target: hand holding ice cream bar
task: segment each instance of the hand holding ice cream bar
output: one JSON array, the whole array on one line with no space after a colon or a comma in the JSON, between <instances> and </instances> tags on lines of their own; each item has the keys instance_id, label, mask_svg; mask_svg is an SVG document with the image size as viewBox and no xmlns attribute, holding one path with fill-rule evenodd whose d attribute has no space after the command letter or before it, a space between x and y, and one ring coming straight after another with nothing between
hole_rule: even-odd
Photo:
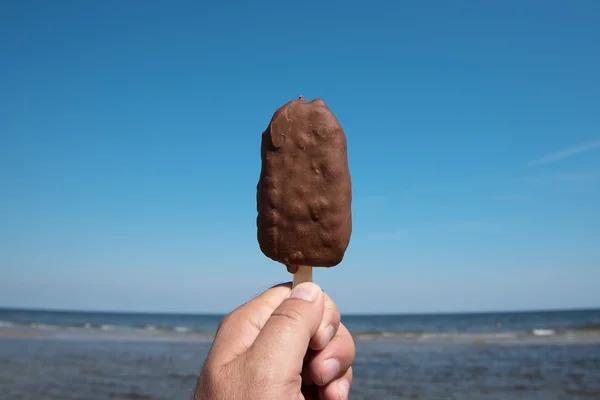
<instances>
[{"instance_id":1,"label":"hand holding ice cream bar","mask_svg":"<svg viewBox=\"0 0 600 400\"><path fill-rule=\"evenodd\" d=\"M285 265L290 273L294 273L294 286L301 282L312 280L312 267L333 267L341 262L349 244L352 228L351 202L352 198L350 174L348 164L346 136L338 120L320 98L308 102L301 97L283 105L274 114L267 128L262 135L261 153L262 167L257 189L257 218L258 240L262 252L268 257Z\"/></svg>"}]
</instances>

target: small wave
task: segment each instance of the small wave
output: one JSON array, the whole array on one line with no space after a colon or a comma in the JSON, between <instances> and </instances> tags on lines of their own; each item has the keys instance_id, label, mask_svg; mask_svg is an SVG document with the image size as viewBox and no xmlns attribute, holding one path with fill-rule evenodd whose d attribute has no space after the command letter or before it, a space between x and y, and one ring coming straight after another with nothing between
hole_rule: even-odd
<instances>
[{"instance_id":1,"label":"small wave","mask_svg":"<svg viewBox=\"0 0 600 400\"><path fill-rule=\"evenodd\" d=\"M84 329L92 329L92 324L90 323L85 323L83 326Z\"/></svg>"},{"instance_id":2,"label":"small wave","mask_svg":"<svg viewBox=\"0 0 600 400\"><path fill-rule=\"evenodd\" d=\"M445 332L436 332L432 331L428 332L414 331L360 331L352 333L355 338L362 339L393 338L400 339L426 341L433 340L482 340L489 339L494 340L505 339L505 340L518 338L519 334L518 332Z\"/></svg>"},{"instance_id":3,"label":"small wave","mask_svg":"<svg viewBox=\"0 0 600 400\"><path fill-rule=\"evenodd\" d=\"M13 327L14 325L13 323L5 321L0 320L0 328L4 327L6 328Z\"/></svg>"},{"instance_id":4,"label":"small wave","mask_svg":"<svg viewBox=\"0 0 600 400\"><path fill-rule=\"evenodd\" d=\"M110 331L116 329L116 327L112 325L106 324L102 324L104 325L100 325L100 329L104 331Z\"/></svg>"},{"instance_id":5,"label":"small wave","mask_svg":"<svg viewBox=\"0 0 600 400\"><path fill-rule=\"evenodd\" d=\"M157 327L153 325L146 325L144 328L144 330L149 331L156 331L157 329Z\"/></svg>"},{"instance_id":6,"label":"small wave","mask_svg":"<svg viewBox=\"0 0 600 400\"><path fill-rule=\"evenodd\" d=\"M551 336L555 334L557 332L553 329L534 329L530 332L535 336Z\"/></svg>"},{"instance_id":7,"label":"small wave","mask_svg":"<svg viewBox=\"0 0 600 400\"><path fill-rule=\"evenodd\" d=\"M173 328L174 331L180 333L186 333L191 331L191 328L183 326L177 326Z\"/></svg>"},{"instance_id":8,"label":"small wave","mask_svg":"<svg viewBox=\"0 0 600 400\"><path fill-rule=\"evenodd\" d=\"M418 337L424 334L423 332L396 331L381 331L376 330L372 331L364 331L354 332L353 335L358 338L392 338L396 337L401 338L413 338Z\"/></svg>"},{"instance_id":9,"label":"small wave","mask_svg":"<svg viewBox=\"0 0 600 400\"><path fill-rule=\"evenodd\" d=\"M43 324L39 323L31 323L29 326L34 329L43 330L55 330L59 329L59 327L54 325Z\"/></svg>"}]
</instances>

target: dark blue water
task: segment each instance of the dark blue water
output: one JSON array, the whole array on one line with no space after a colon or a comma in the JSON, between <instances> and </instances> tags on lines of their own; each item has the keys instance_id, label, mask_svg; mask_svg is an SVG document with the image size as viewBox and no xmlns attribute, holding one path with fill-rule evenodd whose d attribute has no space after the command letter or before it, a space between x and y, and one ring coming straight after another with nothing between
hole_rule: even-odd
<instances>
[{"instance_id":1,"label":"dark blue water","mask_svg":"<svg viewBox=\"0 0 600 400\"><path fill-rule=\"evenodd\" d=\"M140 328L153 327L166 329L181 328L203 331L215 331L223 315L201 315L167 314L122 313L100 312L45 311L37 310L7 309L0 308L0 325L9 323L15 325L41 325L65 328L70 327L83 327L87 325L94 327L102 327Z\"/></svg>"},{"instance_id":2,"label":"dark blue water","mask_svg":"<svg viewBox=\"0 0 600 400\"><path fill-rule=\"evenodd\" d=\"M350 330L357 335L383 333L487 333L510 332L520 333L551 329L561 332L566 331L591 330L600 327L600 309L590 310L500 313L400 315L351 315L343 316L343 321ZM70 312L11 309L0 309L0 328L14 326L48 329L84 328L110 330L114 328L171 330L182 331L214 332L223 315L159 314L125 313Z\"/></svg>"},{"instance_id":3,"label":"dark blue water","mask_svg":"<svg viewBox=\"0 0 600 400\"><path fill-rule=\"evenodd\" d=\"M439 315L344 316L343 320L355 336L357 350L351 399L504 400L583 400L600 399L600 310L577 311ZM221 317L214 315L187 315L57 312L0 309L0 399L46 400L163 399L190 399L201 367Z\"/></svg>"}]
</instances>

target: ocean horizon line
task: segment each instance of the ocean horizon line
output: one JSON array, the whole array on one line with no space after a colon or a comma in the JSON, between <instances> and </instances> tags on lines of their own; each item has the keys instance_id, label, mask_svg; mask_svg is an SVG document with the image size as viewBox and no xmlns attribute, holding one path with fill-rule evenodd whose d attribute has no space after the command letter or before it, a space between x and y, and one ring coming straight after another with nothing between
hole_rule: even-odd
<instances>
[{"instance_id":1,"label":"ocean horizon line","mask_svg":"<svg viewBox=\"0 0 600 400\"><path fill-rule=\"evenodd\" d=\"M562 308L518 309L468 311L437 311L415 312L342 312L342 315L348 317L386 317L409 316L430 316L439 315L439 316L496 314L500 315L511 314L532 314L547 313L600 311L600 307L566 307ZM108 310L48 308L0 306L0 312L6 311L11 312L41 312L71 314L126 315L149 315L153 316L157 315L172 316L198 316L221 317L225 316L229 312L192 312L160 311Z\"/></svg>"}]
</instances>

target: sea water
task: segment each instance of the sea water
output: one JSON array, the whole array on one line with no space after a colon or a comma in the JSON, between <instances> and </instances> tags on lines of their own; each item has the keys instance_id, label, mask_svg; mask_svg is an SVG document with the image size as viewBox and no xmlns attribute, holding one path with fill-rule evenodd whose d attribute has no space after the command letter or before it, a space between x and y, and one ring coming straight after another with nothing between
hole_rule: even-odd
<instances>
[{"instance_id":1,"label":"sea water","mask_svg":"<svg viewBox=\"0 0 600 400\"><path fill-rule=\"evenodd\" d=\"M357 348L351 399L450 399L459 400L600 399L600 310L575 311L422 315L384 315L344 316L343 321L354 335ZM161 314L61 312L8 309L0 309L0 399L104 399L190 399L200 370L222 316Z\"/></svg>"}]
</instances>

